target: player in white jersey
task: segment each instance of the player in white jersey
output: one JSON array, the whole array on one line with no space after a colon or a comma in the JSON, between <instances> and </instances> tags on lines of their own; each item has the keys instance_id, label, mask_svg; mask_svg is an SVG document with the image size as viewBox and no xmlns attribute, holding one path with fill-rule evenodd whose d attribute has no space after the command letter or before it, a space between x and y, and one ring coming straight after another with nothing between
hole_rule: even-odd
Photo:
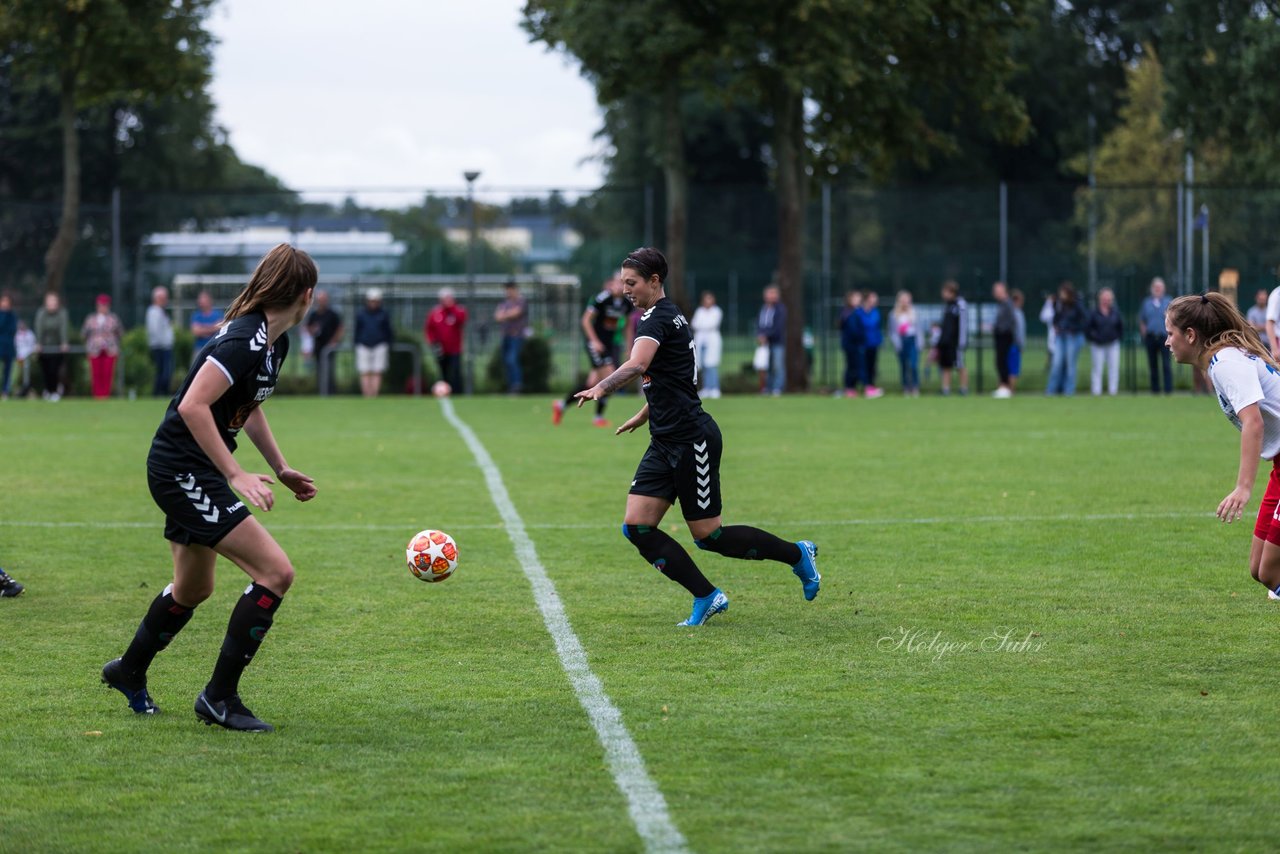
<instances>
[{"instance_id":1,"label":"player in white jersey","mask_svg":"<svg viewBox=\"0 0 1280 854\"><path fill-rule=\"evenodd\" d=\"M1280 598L1280 517L1276 516L1280 497L1280 368L1233 301L1218 293L1183 296L1172 301L1166 312L1167 345L1177 361L1207 371L1222 410L1241 433L1241 452L1236 486L1218 505L1217 516L1226 523L1240 519L1251 496L1260 459L1272 461L1273 467L1256 521L1250 557L1250 571L1254 579L1267 586L1270 598Z\"/></svg>"}]
</instances>

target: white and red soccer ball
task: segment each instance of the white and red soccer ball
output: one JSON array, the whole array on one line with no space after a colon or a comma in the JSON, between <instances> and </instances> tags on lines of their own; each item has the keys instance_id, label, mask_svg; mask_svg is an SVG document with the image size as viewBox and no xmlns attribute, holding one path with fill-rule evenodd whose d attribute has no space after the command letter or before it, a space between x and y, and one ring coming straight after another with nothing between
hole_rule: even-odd
<instances>
[{"instance_id":1,"label":"white and red soccer ball","mask_svg":"<svg viewBox=\"0 0 1280 854\"><path fill-rule=\"evenodd\" d=\"M424 582L438 582L449 578L457 568L458 554L456 543L450 535L434 529L425 529L412 537L406 549L407 566L413 575Z\"/></svg>"}]
</instances>

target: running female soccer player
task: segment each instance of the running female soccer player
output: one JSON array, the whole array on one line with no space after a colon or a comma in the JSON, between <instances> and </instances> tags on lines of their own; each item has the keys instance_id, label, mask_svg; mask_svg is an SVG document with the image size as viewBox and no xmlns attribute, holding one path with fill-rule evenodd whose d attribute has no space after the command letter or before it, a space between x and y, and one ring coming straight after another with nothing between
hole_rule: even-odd
<instances>
[{"instance_id":1,"label":"running female soccer player","mask_svg":"<svg viewBox=\"0 0 1280 854\"><path fill-rule=\"evenodd\" d=\"M719 471L723 440L716 422L702 409L696 387L696 363L689 323L664 292L668 264L660 250L646 247L630 253L620 266L624 293L642 313L629 360L591 388L577 393L579 407L587 400L599 400L640 375L647 403L616 430L616 434L633 431L648 421L652 440L639 465L628 496L622 532L646 560L667 577L685 587L694 598L691 616L678 625L701 625L716 614L729 609L726 595L706 579L684 548L658 527L664 515L677 499L697 548L740 559L777 561L790 566L802 583L805 598L812 601L818 593L821 579L816 566L817 547L810 541L787 542L763 530L747 526L722 527Z\"/></svg>"},{"instance_id":2,"label":"running female soccer player","mask_svg":"<svg viewBox=\"0 0 1280 854\"><path fill-rule=\"evenodd\" d=\"M259 405L272 395L289 346L286 331L301 321L311 302L318 271L308 254L281 243L264 256L244 290L232 301L220 330L200 351L180 391L172 400L154 438L147 463L149 486L154 499L166 516L165 537L170 541L175 578L152 603L124 655L103 666L102 681L123 693L134 713L153 714L159 710L148 695L146 673L153 659L189 621L195 608L213 593L216 556L226 556L249 576L252 582L235 605L212 677L195 702L195 713L203 721L233 730L267 732L274 730L245 707L238 695L239 678L257 651L295 574L287 555L245 506L245 502L268 512L273 506L270 476L246 472L233 457L237 434L242 428L278 478L301 502L314 498L317 490L311 478L288 466Z\"/></svg>"},{"instance_id":3,"label":"running female soccer player","mask_svg":"<svg viewBox=\"0 0 1280 854\"><path fill-rule=\"evenodd\" d=\"M1217 517L1228 523L1241 518L1255 483L1260 458L1272 461L1273 467L1255 524L1249 566L1253 578L1267 587L1272 598L1280 598L1280 518L1276 515L1280 498L1280 369L1232 300L1218 293L1178 297L1166 309L1167 345L1177 361L1207 371L1216 392L1221 409L1241 433L1241 451L1236 486L1218 505Z\"/></svg>"}]
</instances>

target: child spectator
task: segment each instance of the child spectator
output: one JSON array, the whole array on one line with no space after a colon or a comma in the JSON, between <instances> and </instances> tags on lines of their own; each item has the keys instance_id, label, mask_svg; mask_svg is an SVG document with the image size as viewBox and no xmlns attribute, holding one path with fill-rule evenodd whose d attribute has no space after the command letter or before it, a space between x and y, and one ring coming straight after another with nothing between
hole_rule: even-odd
<instances>
[{"instance_id":1,"label":"child spectator","mask_svg":"<svg viewBox=\"0 0 1280 854\"><path fill-rule=\"evenodd\" d=\"M1026 318L1024 310L1025 298L1023 292L1015 288L1010 291L1010 301L1013 307L1016 327L1014 345L1010 348L1008 361L1009 375L1009 386L1011 394L1016 391L1016 385L1021 371L1022 355L1025 349L1026 329Z\"/></svg>"},{"instance_id":2,"label":"child spectator","mask_svg":"<svg viewBox=\"0 0 1280 854\"><path fill-rule=\"evenodd\" d=\"M865 396L870 399L883 396L883 392L877 385L877 366L879 349L883 342L883 335L881 325L881 315L878 305L878 296L874 291L868 290L863 295L862 307L857 311L864 328L863 359L863 379L865 390Z\"/></svg>"},{"instance_id":3,"label":"child spectator","mask_svg":"<svg viewBox=\"0 0 1280 854\"><path fill-rule=\"evenodd\" d=\"M890 332L891 342L897 354L900 367L902 389L905 396L919 397L919 331L917 318L910 292L901 289L898 293L890 318Z\"/></svg>"}]
</instances>

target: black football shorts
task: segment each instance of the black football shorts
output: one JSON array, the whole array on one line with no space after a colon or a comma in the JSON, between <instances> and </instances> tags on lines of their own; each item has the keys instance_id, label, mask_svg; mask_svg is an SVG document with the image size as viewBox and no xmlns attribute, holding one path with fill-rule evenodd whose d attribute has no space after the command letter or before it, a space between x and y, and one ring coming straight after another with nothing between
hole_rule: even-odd
<instances>
[{"instance_id":1,"label":"black football shorts","mask_svg":"<svg viewBox=\"0 0 1280 854\"><path fill-rule=\"evenodd\" d=\"M182 545L198 544L212 548L237 525L251 515L245 504L235 493L221 473L207 469L178 473L164 471L148 466L148 484L153 498L165 515L165 538Z\"/></svg>"},{"instance_id":2,"label":"black football shorts","mask_svg":"<svg viewBox=\"0 0 1280 854\"><path fill-rule=\"evenodd\" d=\"M619 365L618 358L618 348L616 344L606 344L603 353L598 353L593 350L588 339L585 343L586 350L593 368L598 369L603 367L607 364L615 366Z\"/></svg>"},{"instance_id":3,"label":"black football shorts","mask_svg":"<svg viewBox=\"0 0 1280 854\"><path fill-rule=\"evenodd\" d=\"M719 471L722 448L722 436L713 418L704 418L698 427L702 435L694 441L670 442L654 436L640 462L631 485L630 493L661 498L673 503L679 501L684 519L691 521L713 518L722 513Z\"/></svg>"}]
</instances>

